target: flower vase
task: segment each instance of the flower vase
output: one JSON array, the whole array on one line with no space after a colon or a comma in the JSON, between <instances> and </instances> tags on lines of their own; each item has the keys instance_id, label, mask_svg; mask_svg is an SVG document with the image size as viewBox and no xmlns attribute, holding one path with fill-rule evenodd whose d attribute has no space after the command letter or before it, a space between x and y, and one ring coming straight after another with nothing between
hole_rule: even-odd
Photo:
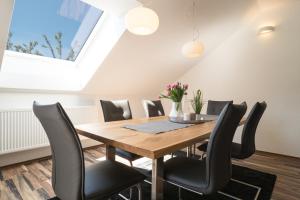
<instances>
[{"instance_id":1,"label":"flower vase","mask_svg":"<svg viewBox=\"0 0 300 200\"><path fill-rule=\"evenodd\" d=\"M171 110L169 116L170 117L172 118L181 117L183 116L182 105L182 103L180 102L172 102L172 105Z\"/></svg>"},{"instance_id":2,"label":"flower vase","mask_svg":"<svg viewBox=\"0 0 300 200\"><path fill-rule=\"evenodd\" d=\"M201 114L196 114L195 116L195 120L201 120Z\"/></svg>"}]
</instances>

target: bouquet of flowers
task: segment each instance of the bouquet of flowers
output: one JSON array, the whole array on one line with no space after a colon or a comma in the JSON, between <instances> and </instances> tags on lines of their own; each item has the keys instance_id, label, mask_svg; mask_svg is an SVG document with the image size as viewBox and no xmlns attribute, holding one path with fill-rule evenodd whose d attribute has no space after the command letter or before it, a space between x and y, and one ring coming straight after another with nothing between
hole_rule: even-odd
<instances>
[{"instance_id":1,"label":"bouquet of flowers","mask_svg":"<svg viewBox=\"0 0 300 200\"><path fill-rule=\"evenodd\" d=\"M169 84L166 86L167 94L161 94L159 98L164 98L169 99L176 103L180 103L181 102L184 95L187 95L188 84L181 84L180 82L176 82L178 83Z\"/></svg>"}]
</instances>

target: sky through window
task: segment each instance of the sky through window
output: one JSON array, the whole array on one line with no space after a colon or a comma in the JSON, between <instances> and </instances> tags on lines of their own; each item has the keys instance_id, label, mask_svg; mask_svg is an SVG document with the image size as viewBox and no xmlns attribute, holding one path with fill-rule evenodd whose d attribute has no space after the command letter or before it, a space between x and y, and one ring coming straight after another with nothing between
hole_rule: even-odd
<instances>
[{"instance_id":1,"label":"sky through window","mask_svg":"<svg viewBox=\"0 0 300 200\"><path fill-rule=\"evenodd\" d=\"M10 28L10 31L6 49L17 52L37 55L65 60L75 61L82 48L102 15L103 11L93 7L79 0L15 0L14 11Z\"/></svg>"}]
</instances>

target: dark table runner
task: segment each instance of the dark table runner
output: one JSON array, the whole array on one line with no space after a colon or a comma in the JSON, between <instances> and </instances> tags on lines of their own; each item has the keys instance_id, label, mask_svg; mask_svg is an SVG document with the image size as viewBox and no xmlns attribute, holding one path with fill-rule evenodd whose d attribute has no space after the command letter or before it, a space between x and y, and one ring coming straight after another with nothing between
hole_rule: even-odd
<instances>
[{"instance_id":1,"label":"dark table runner","mask_svg":"<svg viewBox=\"0 0 300 200\"><path fill-rule=\"evenodd\" d=\"M172 131L175 130L184 128L194 125L192 124L182 124L171 122L167 120L163 120L165 121L159 121L149 122L141 124L138 124L126 125L122 127L125 128L137 131L146 133L155 134Z\"/></svg>"}]
</instances>

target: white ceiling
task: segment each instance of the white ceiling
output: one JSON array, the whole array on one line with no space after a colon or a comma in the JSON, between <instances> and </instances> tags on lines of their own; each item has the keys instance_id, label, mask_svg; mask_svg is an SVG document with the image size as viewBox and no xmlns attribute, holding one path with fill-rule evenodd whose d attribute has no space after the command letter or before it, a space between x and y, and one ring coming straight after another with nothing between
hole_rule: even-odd
<instances>
[{"instance_id":1,"label":"white ceiling","mask_svg":"<svg viewBox=\"0 0 300 200\"><path fill-rule=\"evenodd\" d=\"M101 58L101 52L105 46L104 42L102 46L97 43L93 42L93 45L98 47L92 49L93 51L85 55L85 60L90 60L82 64L84 68L91 68L91 62L95 67L96 71L88 83L80 93L103 95L157 95L164 87L168 83L176 80L187 71L199 62L213 50L219 46L241 28L244 23L247 23L255 17L258 5L266 6L266 2L273 4L277 1L282 0L199 0L200 4L199 15L196 21L200 31L200 40L205 44L205 52L202 58L190 60L184 57L181 53L181 49L184 43L192 39L193 20L192 15L192 0L142 0L141 3L148 3L147 6L155 10L158 14L160 18L160 26L157 32L149 36L136 36L126 31L116 43L106 58ZM7 76L0 80L7 80ZM115 35L114 30L110 35ZM85 74L79 74L79 78ZM99 52L98 61L96 59Z\"/></svg>"},{"instance_id":2,"label":"white ceiling","mask_svg":"<svg viewBox=\"0 0 300 200\"><path fill-rule=\"evenodd\" d=\"M175 80L202 59L190 60L185 58L181 53L181 48L184 43L192 39L192 0L153 0L149 6L157 12L160 18L160 25L158 31L152 35L148 36L137 36L127 32L124 33L100 67L98 69L83 91L83 93L103 94L107 95L124 94L158 94L164 87L167 83ZM196 20L200 30L200 38L205 46L205 56L233 34L245 23L247 23L254 17L257 4L257 0L200 0L199 18ZM261 1L269 1L267 0L258 0Z\"/></svg>"}]
</instances>

